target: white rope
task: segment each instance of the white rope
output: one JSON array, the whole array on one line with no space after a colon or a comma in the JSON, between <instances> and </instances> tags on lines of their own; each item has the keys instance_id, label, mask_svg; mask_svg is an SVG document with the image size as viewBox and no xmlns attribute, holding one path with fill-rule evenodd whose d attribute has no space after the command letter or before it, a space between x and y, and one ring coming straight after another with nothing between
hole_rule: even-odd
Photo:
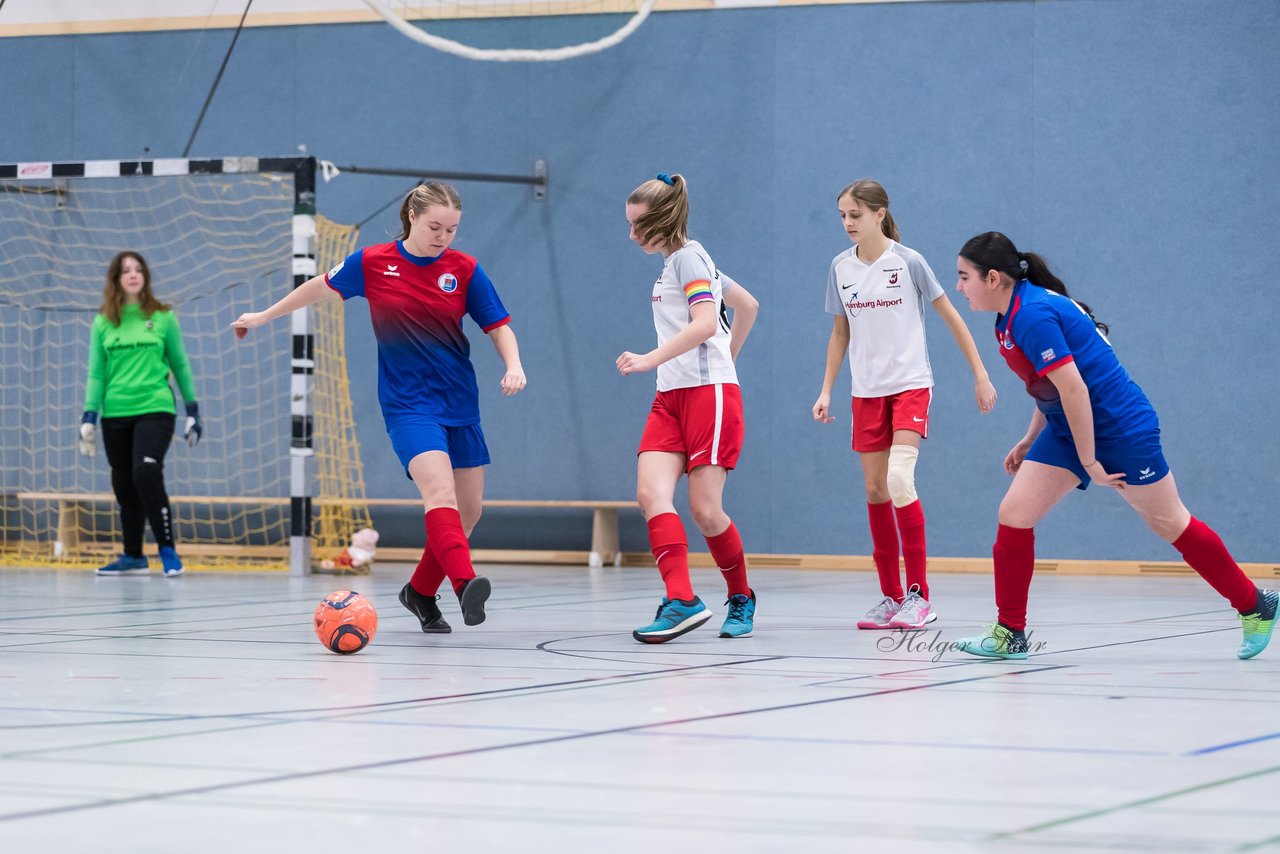
<instances>
[{"instance_id":1,"label":"white rope","mask_svg":"<svg viewBox=\"0 0 1280 854\"><path fill-rule=\"evenodd\" d=\"M410 39L433 48L462 58L481 61L524 62L556 61L577 58L606 50L618 44L627 38L646 20L656 0L644 0L639 8L626 24L612 34L592 42L560 48L542 50L530 49L479 49L448 39L433 35L409 23L391 10L383 0L363 0L366 4L384 18L386 22Z\"/></svg>"}]
</instances>

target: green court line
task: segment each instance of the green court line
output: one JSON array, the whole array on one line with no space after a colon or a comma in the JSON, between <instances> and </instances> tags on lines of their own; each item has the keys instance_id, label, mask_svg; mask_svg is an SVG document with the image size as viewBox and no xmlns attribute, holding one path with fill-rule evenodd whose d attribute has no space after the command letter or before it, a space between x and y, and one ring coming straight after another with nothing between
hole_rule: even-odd
<instances>
[{"instance_id":1,"label":"green court line","mask_svg":"<svg viewBox=\"0 0 1280 854\"><path fill-rule=\"evenodd\" d=\"M1016 830L993 834L990 840L1007 839L1024 834L1035 833L1069 824L1167 800L1188 794L1280 772L1280 765L1252 772L1165 793L1146 798L1049 821Z\"/></svg>"},{"instance_id":2,"label":"green court line","mask_svg":"<svg viewBox=\"0 0 1280 854\"><path fill-rule=\"evenodd\" d=\"M1267 848L1280 846L1280 835L1276 835L1256 842L1243 844L1236 849L1239 851L1249 851L1267 847Z\"/></svg>"}]
</instances>

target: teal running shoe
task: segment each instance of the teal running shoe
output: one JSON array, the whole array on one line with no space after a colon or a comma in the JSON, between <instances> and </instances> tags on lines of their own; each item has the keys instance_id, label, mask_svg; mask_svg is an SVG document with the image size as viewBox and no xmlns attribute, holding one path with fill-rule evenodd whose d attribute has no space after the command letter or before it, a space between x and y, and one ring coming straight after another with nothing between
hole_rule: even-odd
<instances>
[{"instance_id":1,"label":"teal running shoe","mask_svg":"<svg viewBox=\"0 0 1280 854\"><path fill-rule=\"evenodd\" d=\"M1263 651L1267 646L1275 628L1278 605L1280 605L1280 591L1259 589L1256 609L1252 614L1238 614L1242 624L1243 636L1238 652L1238 658L1242 660L1250 659Z\"/></svg>"},{"instance_id":2,"label":"teal running shoe","mask_svg":"<svg viewBox=\"0 0 1280 854\"><path fill-rule=\"evenodd\" d=\"M963 652L982 657L1018 660L1026 660L1028 653L1028 645L1024 631L1010 629L997 622L991 625L983 635L959 639L953 644L953 648Z\"/></svg>"},{"instance_id":3,"label":"teal running shoe","mask_svg":"<svg viewBox=\"0 0 1280 854\"><path fill-rule=\"evenodd\" d=\"M756 609L756 598L754 591L750 591L750 595L738 594L729 597L725 603L728 607L728 612L720 630L719 637L724 638L735 638L750 637L753 632L753 621Z\"/></svg>"},{"instance_id":4,"label":"teal running shoe","mask_svg":"<svg viewBox=\"0 0 1280 854\"><path fill-rule=\"evenodd\" d=\"M701 626L714 615L696 595L692 600L664 599L658 609L653 622L633 631L633 637L638 641L651 644L664 643Z\"/></svg>"}]
</instances>

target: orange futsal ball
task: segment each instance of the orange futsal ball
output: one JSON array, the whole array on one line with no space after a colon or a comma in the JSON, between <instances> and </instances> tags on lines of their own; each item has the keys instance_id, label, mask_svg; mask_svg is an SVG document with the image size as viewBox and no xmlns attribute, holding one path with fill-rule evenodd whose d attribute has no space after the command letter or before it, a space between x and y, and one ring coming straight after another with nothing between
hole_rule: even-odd
<instances>
[{"instance_id":1,"label":"orange futsal ball","mask_svg":"<svg viewBox=\"0 0 1280 854\"><path fill-rule=\"evenodd\" d=\"M317 607L314 614L315 631L322 644L331 651L340 654L351 654L359 651L368 645L375 636L377 628L377 614L372 604L360 594L354 591L340 590L329 594Z\"/></svg>"}]
</instances>

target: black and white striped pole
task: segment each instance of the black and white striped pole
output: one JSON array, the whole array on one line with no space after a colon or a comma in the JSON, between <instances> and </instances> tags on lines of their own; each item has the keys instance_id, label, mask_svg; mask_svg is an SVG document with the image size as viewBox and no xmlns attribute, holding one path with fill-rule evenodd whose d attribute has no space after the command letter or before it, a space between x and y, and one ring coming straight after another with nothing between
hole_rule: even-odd
<instances>
[{"instance_id":1,"label":"black and white striped pole","mask_svg":"<svg viewBox=\"0 0 1280 854\"><path fill-rule=\"evenodd\" d=\"M310 307L304 307L291 314L292 348L290 395L292 430L290 456L290 576L305 576L311 574L312 480L314 452L312 402L314 379L314 338L310 326ZM301 160L295 173L295 202L292 224L293 253L292 260L293 287L297 288L316 275L315 241L316 237L316 160L312 156Z\"/></svg>"}]
</instances>

